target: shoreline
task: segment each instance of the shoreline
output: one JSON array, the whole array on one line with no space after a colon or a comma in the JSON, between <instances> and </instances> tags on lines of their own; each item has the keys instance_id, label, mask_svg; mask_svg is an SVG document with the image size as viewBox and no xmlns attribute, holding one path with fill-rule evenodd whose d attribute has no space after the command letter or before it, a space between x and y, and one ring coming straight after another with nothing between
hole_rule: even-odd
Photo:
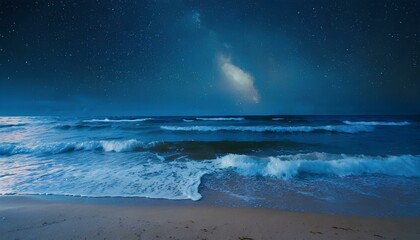
<instances>
[{"instance_id":1,"label":"shoreline","mask_svg":"<svg viewBox=\"0 0 420 240\"><path fill-rule=\"evenodd\" d=\"M315 213L281 211L272 209L256 208L241 208L214 206L198 203L152 199L91 198L44 196L12 196L0 196L0 235L2 239L156 239L240 239L245 240L256 239L420 239L420 217L382 217L334 215Z\"/></svg>"}]
</instances>

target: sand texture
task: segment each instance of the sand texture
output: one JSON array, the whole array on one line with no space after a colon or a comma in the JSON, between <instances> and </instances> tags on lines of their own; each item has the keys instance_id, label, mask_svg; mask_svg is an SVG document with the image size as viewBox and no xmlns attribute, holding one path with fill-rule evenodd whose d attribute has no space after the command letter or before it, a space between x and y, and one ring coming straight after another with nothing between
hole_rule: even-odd
<instances>
[{"instance_id":1,"label":"sand texture","mask_svg":"<svg viewBox=\"0 0 420 240\"><path fill-rule=\"evenodd\" d=\"M230 208L198 206L167 206L163 204L150 206L146 205L132 205L118 204L118 200L111 204L103 204L99 198L97 203L88 203L80 201L67 201L35 199L28 197L8 197L2 196L0 200L0 239L233 239L237 240L288 239L420 239L420 218L381 218L346 216L327 215L310 213L283 212L274 210L251 208Z\"/></svg>"}]
</instances>

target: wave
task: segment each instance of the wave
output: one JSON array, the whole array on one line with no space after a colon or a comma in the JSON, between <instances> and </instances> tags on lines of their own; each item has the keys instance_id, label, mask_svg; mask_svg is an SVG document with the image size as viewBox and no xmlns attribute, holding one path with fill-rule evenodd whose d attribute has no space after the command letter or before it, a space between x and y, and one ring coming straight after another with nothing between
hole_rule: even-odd
<instances>
[{"instance_id":1,"label":"wave","mask_svg":"<svg viewBox=\"0 0 420 240\"><path fill-rule=\"evenodd\" d=\"M349 121L343 121L343 123L350 125L357 125L374 126L403 126L410 125L411 123L406 121L398 122L389 122L371 121L355 121L357 122Z\"/></svg>"},{"instance_id":2,"label":"wave","mask_svg":"<svg viewBox=\"0 0 420 240\"><path fill-rule=\"evenodd\" d=\"M199 117L195 119L198 119L196 120L207 121L241 121L245 119L246 118L240 117L208 117L210 118L206 117Z\"/></svg>"},{"instance_id":3,"label":"wave","mask_svg":"<svg viewBox=\"0 0 420 240\"><path fill-rule=\"evenodd\" d=\"M139 151L151 148L151 147L155 146L156 142L145 143L134 139L128 140L110 140L90 141L82 142L46 143L33 144L29 145L21 145L13 143L0 143L0 155L31 154L29 153L42 154L55 154L74 151L90 150L94 150L108 152L120 152Z\"/></svg>"},{"instance_id":4,"label":"wave","mask_svg":"<svg viewBox=\"0 0 420 240\"><path fill-rule=\"evenodd\" d=\"M81 124L71 125L65 124L67 125L58 125L53 127L53 128L61 130L67 130L80 129L97 130L108 128L112 128L114 126L104 124L94 125Z\"/></svg>"},{"instance_id":5,"label":"wave","mask_svg":"<svg viewBox=\"0 0 420 240\"><path fill-rule=\"evenodd\" d=\"M273 121L279 121L284 120L284 118L280 118L278 117L276 118L272 118Z\"/></svg>"},{"instance_id":6,"label":"wave","mask_svg":"<svg viewBox=\"0 0 420 240\"><path fill-rule=\"evenodd\" d=\"M134 159L128 159L124 156L116 156L112 158L104 158L74 159L63 162L61 156L58 164L47 160L32 163L29 169L26 161L5 161L2 166L5 172L0 178L10 183L0 186L0 194L42 194L71 195L95 197L107 197L111 196L198 200L202 197L199 191L202 177L207 174L218 173L225 174L226 171L233 171L240 175L247 177L259 176L287 181L293 178L310 175L335 175L341 177L356 175L369 175L376 174L405 177L420 177L420 155L378 156L334 154L314 152L301 154L260 157L245 155L228 154L218 158L202 161L192 161L187 159L168 161L161 156L154 154L139 155Z\"/></svg>"},{"instance_id":7,"label":"wave","mask_svg":"<svg viewBox=\"0 0 420 240\"><path fill-rule=\"evenodd\" d=\"M289 155L284 155L273 157L260 158L244 155L229 154L220 158L216 159L216 166L221 169L233 169L238 173L245 176L259 176L272 177L284 179L289 179L302 174L330 174L342 177L352 175L375 174L381 174L393 176L416 177L420 177L420 156L408 155L379 157L360 155L332 154L316 152L312 153Z\"/></svg>"},{"instance_id":8,"label":"wave","mask_svg":"<svg viewBox=\"0 0 420 240\"><path fill-rule=\"evenodd\" d=\"M154 120L152 118L148 118L134 119L112 119L107 118L103 119L95 119L87 120L83 120L83 122L141 122L150 120Z\"/></svg>"},{"instance_id":9,"label":"wave","mask_svg":"<svg viewBox=\"0 0 420 240\"><path fill-rule=\"evenodd\" d=\"M189 119L183 119L184 122L204 121L241 121L246 119L242 117L213 117L209 118L203 117L197 117L199 118Z\"/></svg>"},{"instance_id":10,"label":"wave","mask_svg":"<svg viewBox=\"0 0 420 240\"><path fill-rule=\"evenodd\" d=\"M160 128L164 130L175 131L196 131L203 132L226 131L236 131L259 132L280 132L284 133L303 132L312 132L321 131L330 132L349 133L368 132L373 130L373 126L355 125L326 125L324 126L161 126Z\"/></svg>"},{"instance_id":11,"label":"wave","mask_svg":"<svg viewBox=\"0 0 420 240\"><path fill-rule=\"evenodd\" d=\"M261 153L268 154L281 150L287 149L288 150L298 150L303 148L308 149L315 146L314 144L303 143L301 142L289 141L283 140L285 141L185 141L163 142L157 142L147 150L157 153L170 153L173 158L184 156L190 159L198 160L211 159L221 155L232 153L249 154Z\"/></svg>"},{"instance_id":12,"label":"wave","mask_svg":"<svg viewBox=\"0 0 420 240\"><path fill-rule=\"evenodd\" d=\"M144 142L133 139L127 140L105 140L95 141L73 142L37 143L28 145L24 145L13 143L0 143L0 155L33 154L57 154L76 151L92 151L115 152L144 152L146 151L156 153L170 153L175 158L180 156L178 155L186 156L190 159L210 159L222 154L234 153L251 154L257 151L263 151L267 153L282 149L299 149L303 147L309 148L315 145L305 143L290 141L200 141L174 141L160 142L156 141L148 142Z\"/></svg>"},{"instance_id":13,"label":"wave","mask_svg":"<svg viewBox=\"0 0 420 240\"><path fill-rule=\"evenodd\" d=\"M27 125L23 123L19 124L4 124L0 123L0 128L16 127L20 126L24 126Z\"/></svg>"}]
</instances>

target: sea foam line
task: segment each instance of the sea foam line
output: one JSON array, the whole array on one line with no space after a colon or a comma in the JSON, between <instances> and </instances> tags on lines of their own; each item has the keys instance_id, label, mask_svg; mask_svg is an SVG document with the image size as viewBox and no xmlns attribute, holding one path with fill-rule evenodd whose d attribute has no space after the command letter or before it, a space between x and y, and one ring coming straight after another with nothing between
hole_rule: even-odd
<instances>
[{"instance_id":1,"label":"sea foam line","mask_svg":"<svg viewBox=\"0 0 420 240\"><path fill-rule=\"evenodd\" d=\"M241 121L245 119L246 118L240 117L200 117L196 118L197 120L206 121Z\"/></svg>"},{"instance_id":2,"label":"sea foam line","mask_svg":"<svg viewBox=\"0 0 420 240\"><path fill-rule=\"evenodd\" d=\"M373 126L355 125L327 125L323 126L161 126L160 128L164 130L173 131L197 131L201 132L224 131L237 131L260 132L281 132L285 133L302 132L326 131L331 132L349 133L368 132L373 130Z\"/></svg>"},{"instance_id":3,"label":"sea foam line","mask_svg":"<svg viewBox=\"0 0 420 240\"><path fill-rule=\"evenodd\" d=\"M107 118L103 119L95 119L87 120L83 120L83 122L141 122L150 120L154 120L152 118L148 118L134 119L112 119Z\"/></svg>"},{"instance_id":4,"label":"sea foam line","mask_svg":"<svg viewBox=\"0 0 420 240\"><path fill-rule=\"evenodd\" d=\"M343 121L343 123L350 125L358 125L375 126L403 126L410 125L411 123L406 121L396 122L390 122L372 121L354 121L356 122L350 121Z\"/></svg>"}]
</instances>

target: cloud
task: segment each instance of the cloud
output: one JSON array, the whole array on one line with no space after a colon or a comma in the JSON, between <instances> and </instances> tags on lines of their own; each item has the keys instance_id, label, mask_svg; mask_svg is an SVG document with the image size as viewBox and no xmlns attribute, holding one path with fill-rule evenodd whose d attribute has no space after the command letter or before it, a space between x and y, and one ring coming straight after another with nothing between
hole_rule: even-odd
<instances>
[{"instance_id":1,"label":"cloud","mask_svg":"<svg viewBox=\"0 0 420 240\"><path fill-rule=\"evenodd\" d=\"M223 55L219 55L219 62L220 70L231 85L233 90L237 93L241 95L242 98L250 102L255 103L260 103L260 95L257 89L254 84L254 77L250 74L245 71L232 63L230 56L229 58Z\"/></svg>"}]
</instances>

